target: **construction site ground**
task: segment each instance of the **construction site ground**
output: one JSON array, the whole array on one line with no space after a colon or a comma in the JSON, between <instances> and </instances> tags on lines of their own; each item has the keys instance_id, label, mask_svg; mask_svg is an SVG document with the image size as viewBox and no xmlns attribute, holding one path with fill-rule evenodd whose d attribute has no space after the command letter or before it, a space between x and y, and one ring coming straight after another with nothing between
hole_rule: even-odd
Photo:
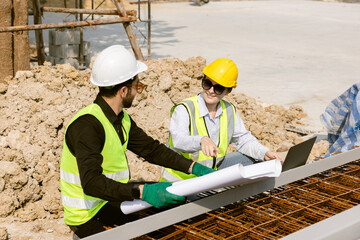
<instances>
[{"instance_id":1,"label":"construction site ground","mask_svg":"<svg viewBox=\"0 0 360 240\"><path fill-rule=\"evenodd\" d=\"M266 146L285 154L289 147L301 141L306 134L325 134L319 120L320 115L330 101L358 81L360 60L360 4L314 1L233 1L229 2L213 2L199 7L192 2L164 3L152 4L152 60L147 62L150 69L139 77L148 86L145 92L137 96L134 106L128 111L147 133L165 143L168 135L169 111L173 104L200 91L201 70L206 64L220 57L232 58L239 68L238 88L226 99L233 102L243 119L247 128ZM65 126L76 111L90 103L96 95L97 89L89 83L90 69L78 71L69 65L50 66L46 64L26 72L19 72L17 76L0 83L0 153L3 157L0 162L0 239L31 239L71 239L72 235L63 222L59 188L59 163ZM129 44L121 25L117 24L85 29L85 40L90 41L93 55L112 44ZM129 152L128 156L133 180L159 180L159 168L146 163ZM327 148L326 140L317 143L311 156L311 160L323 154ZM62 14L44 14L43 22L58 22L69 16ZM138 31L139 41L146 58L146 44ZM139 29L146 34L144 23L138 25ZM35 42L30 32L31 41Z\"/></svg>"}]
</instances>

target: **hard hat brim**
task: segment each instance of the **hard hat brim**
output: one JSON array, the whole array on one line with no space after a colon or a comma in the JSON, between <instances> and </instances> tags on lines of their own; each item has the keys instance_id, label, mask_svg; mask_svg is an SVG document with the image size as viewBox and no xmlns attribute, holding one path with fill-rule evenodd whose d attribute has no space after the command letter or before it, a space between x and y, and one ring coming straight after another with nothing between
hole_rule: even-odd
<instances>
[{"instance_id":1,"label":"hard hat brim","mask_svg":"<svg viewBox=\"0 0 360 240\"><path fill-rule=\"evenodd\" d=\"M128 74L130 75L127 76L127 80L129 80L137 75L142 72L146 71L148 69L147 65L142 62L137 60L137 71ZM105 87L114 86L123 82L126 82L122 80L122 81L120 80L117 82L109 84L102 84L98 82L94 81L92 74L90 77L91 84L92 83L97 86L101 87Z\"/></svg>"},{"instance_id":2,"label":"hard hat brim","mask_svg":"<svg viewBox=\"0 0 360 240\"><path fill-rule=\"evenodd\" d=\"M147 70L148 69L147 65L140 61L137 61L138 70L138 74L137 72L136 75Z\"/></svg>"}]
</instances>

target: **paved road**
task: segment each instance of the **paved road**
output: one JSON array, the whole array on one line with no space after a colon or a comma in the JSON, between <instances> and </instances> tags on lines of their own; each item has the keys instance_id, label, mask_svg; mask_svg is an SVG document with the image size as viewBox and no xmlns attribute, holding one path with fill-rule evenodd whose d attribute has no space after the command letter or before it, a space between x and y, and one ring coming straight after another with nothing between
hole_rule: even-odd
<instances>
[{"instance_id":1,"label":"paved road","mask_svg":"<svg viewBox=\"0 0 360 240\"><path fill-rule=\"evenodd\" d=\"M251 1L211 2L200 7L190 2L152 4L152 58L177 57L183 60L193 56L203 56L209 63L217 58L223 57L232 58L239 68L239 82L237 90L265 102L280 104L287 107L294 103L302 106L308 114L312 125L320 127L319 117L328 103L355 83L360 81L360 4L349 4L343 3L297 0L291 1ZM113 25L99 26L94 30L85 30L85 39L91 42L92 51L97 52L112 44L129 44L120 24ZM69 17L68 15L60 15L48 14L44 18L45 22L61 21L58 16ZM147 47L138 32L139 41L142 46ZM137 24L145 34L144 26ZM144 47L143 54L148 53ZM146 18L145 11L142 16Z\"/></svg>"},{"instance_id":2,"label":"paved road","mask_svg":"<svg viewBox=\"0 0 360 240\"><path fill-rule=\"evenodd\" d=\"M153 25L152 52L154 57L177 57L185 59L191 56L203 56L210 62L220 57L232 58L239 68L238 91L242 92L265 102L271 102L287 106L294 104L300 104L309 115L311 123L316 126L321 126L319 117L328 103L343 92L353 84L360 81L360 4L352 4L311 1L242 1L238 2L213 2L199 7L189 3L152 4Z\"/></svg>"}]
</instances>

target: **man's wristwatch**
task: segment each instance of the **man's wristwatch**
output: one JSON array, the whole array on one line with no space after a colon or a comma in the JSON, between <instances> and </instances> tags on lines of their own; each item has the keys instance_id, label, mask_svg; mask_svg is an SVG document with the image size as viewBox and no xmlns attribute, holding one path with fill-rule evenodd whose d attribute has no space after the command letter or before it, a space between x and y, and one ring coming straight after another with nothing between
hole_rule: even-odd
<instances>
[{"instance_id":1,"label":"man's wristwatch","mask_svg":"<svg viewBox=\"0 0 360 240\"><path fill-rule=\"evenodd\" d=\"M139 189L140 184L134 184L132 188L132 196L136 199L140 199L140 187Z\"/></svg>"}]
</instances>

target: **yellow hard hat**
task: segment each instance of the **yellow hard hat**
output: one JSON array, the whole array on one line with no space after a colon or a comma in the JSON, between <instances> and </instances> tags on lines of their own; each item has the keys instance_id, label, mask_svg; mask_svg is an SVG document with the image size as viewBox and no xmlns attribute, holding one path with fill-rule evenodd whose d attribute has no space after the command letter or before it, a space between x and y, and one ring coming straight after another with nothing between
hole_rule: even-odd
<instances>
[{"instance_id":1,"label":"yellow hard hat","mask_svg":"<svg viewBox=\"0 0 360 240\"><path fill-rule=\"evenodd\" d=\"M237 85L238 69L234 62L232 60L224 58L219 58L213 62L209 65L205 66L203 70L203 73L208 77L219 84L225 87L232 87L236 88Z\"/></svg>"}]
</instances>

